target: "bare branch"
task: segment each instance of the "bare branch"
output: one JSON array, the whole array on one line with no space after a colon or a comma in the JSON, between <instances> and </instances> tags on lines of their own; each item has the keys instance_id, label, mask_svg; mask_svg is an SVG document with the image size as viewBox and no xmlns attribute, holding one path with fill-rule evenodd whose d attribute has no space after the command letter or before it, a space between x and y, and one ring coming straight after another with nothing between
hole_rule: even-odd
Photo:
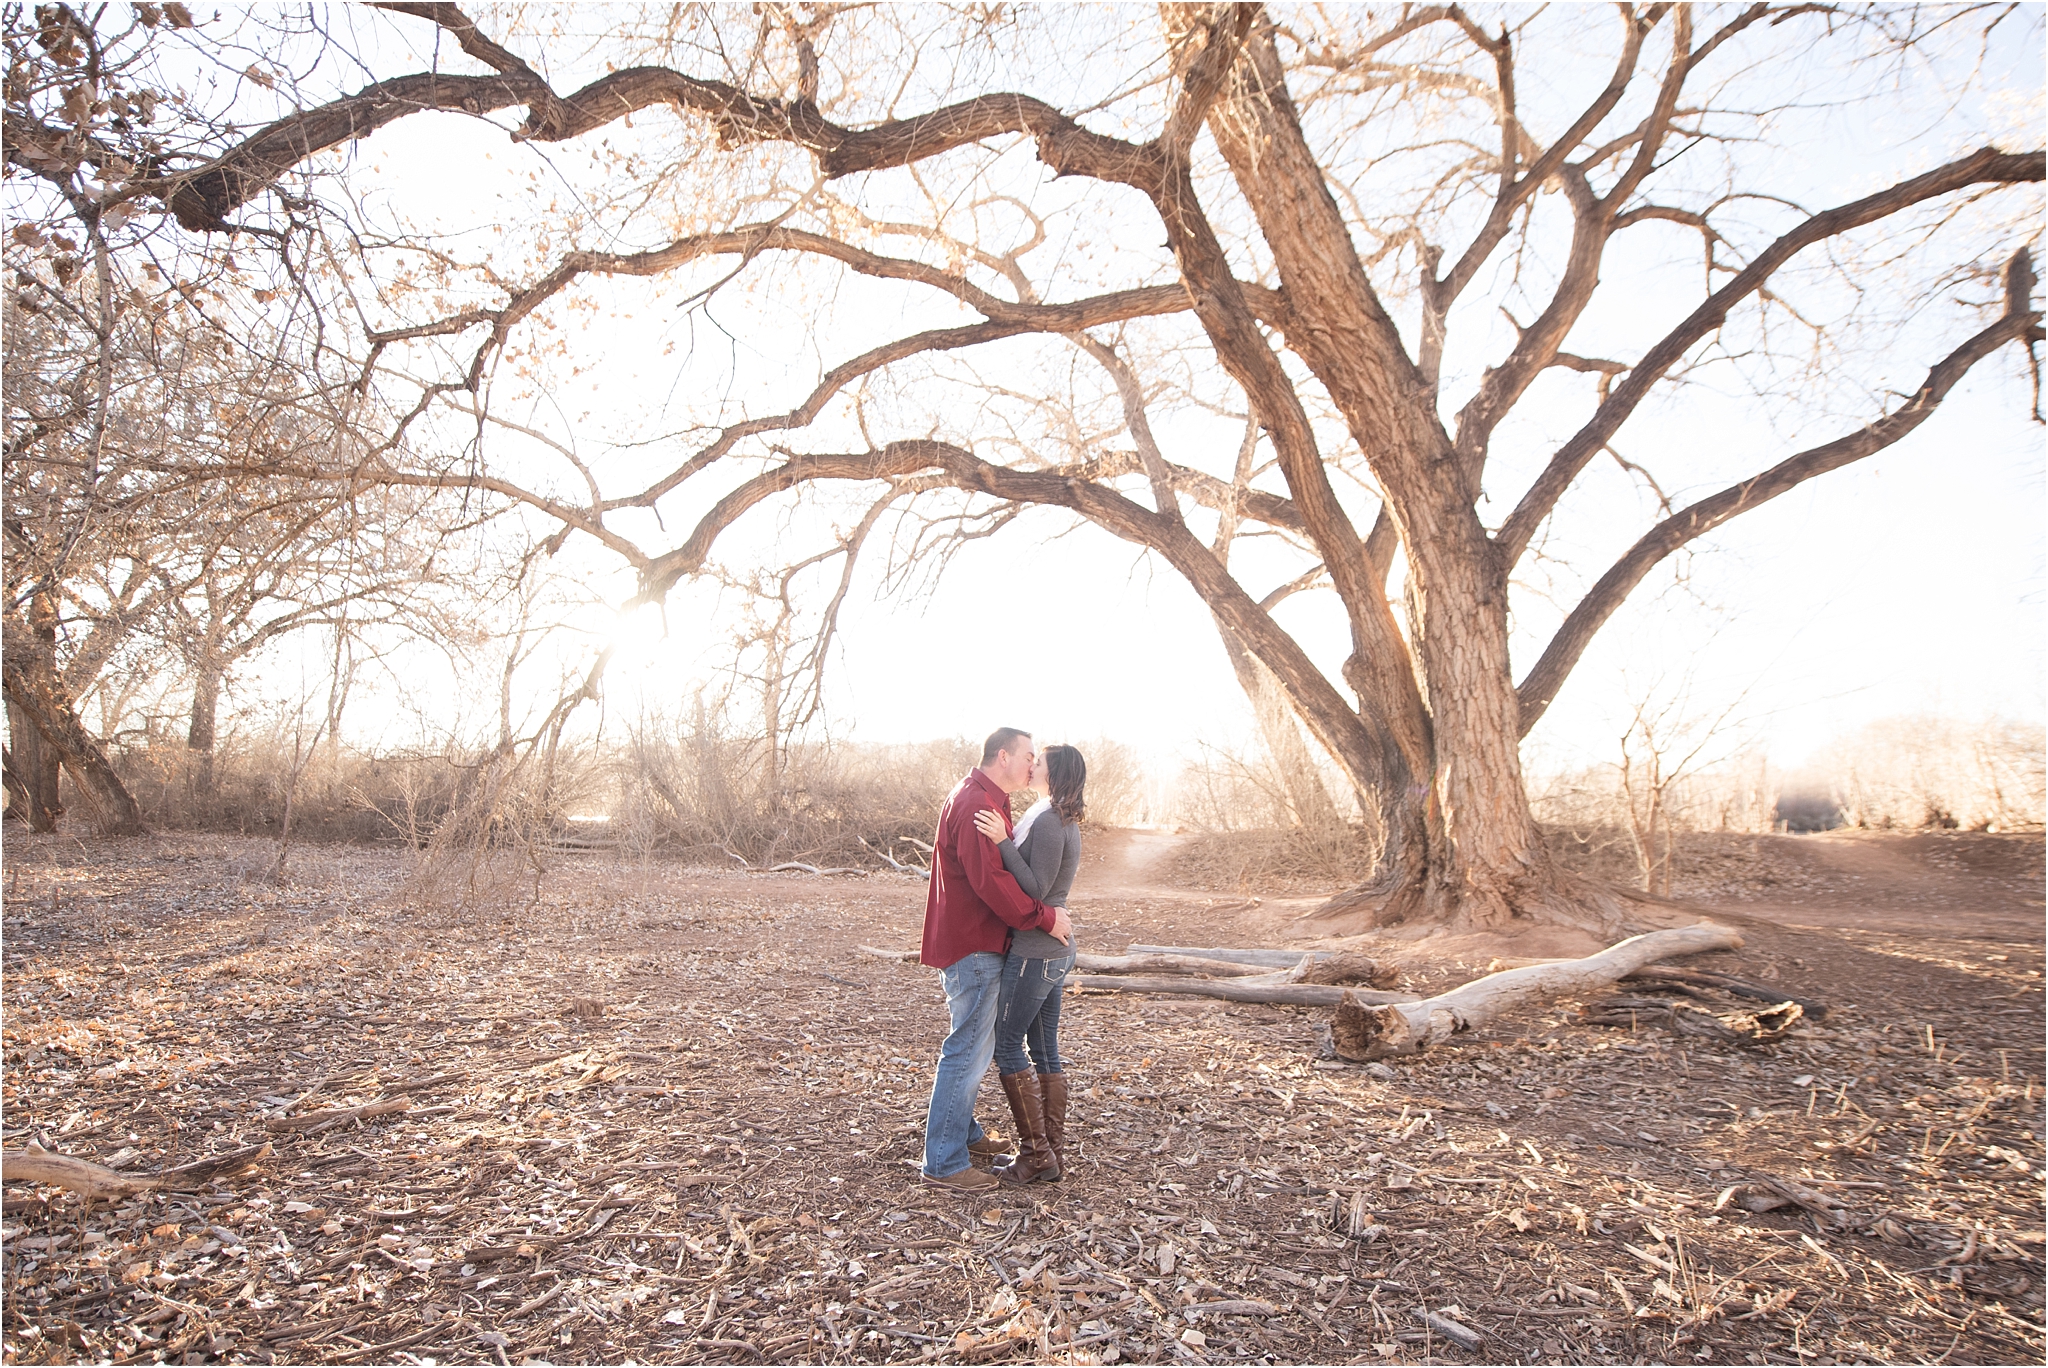
<instances>
[{"instance_id":1,"label":"bare branch","mask_svg":"<svg viewBox=\"0 0 2048 1368\"><path fill-rule=\"evenodd\" d=\"M1692 504L1650 529L1594 586L1568 616L1519 688L1522 734L1526 734L1542 716L1594 635L1656 564L1697 537L1815 477L1867 457L1899 441L1932 415L1950 390L1974 364L2007 343L2024 339L2041 326L2040 312L2008 314L1975 335L1932 368L1922 386L1903 406L1858 431L1796 454L1752 478Z\"/></svg>"},{"instance_id":2,"label":"bare branch","mask_svg":"<svg viewBox=\"0 0 2048 1368\"><path fill-rule=\"evenodd\" d=\"M1560 448L1494 537L1508 566L1518 560L1535 530L1585 464L1605 445L1656 383L1696 342L1721 325L1736 304L1764 287L1772 274L1805 247L1886 217L1918 203L1975 184L2041 181L2048 170L2048 156L2040 152L2009 154L1990 147L1866 197L1810 217L1783 235L1647 352L1585 425Z\"/></svg>"}]
</instances>

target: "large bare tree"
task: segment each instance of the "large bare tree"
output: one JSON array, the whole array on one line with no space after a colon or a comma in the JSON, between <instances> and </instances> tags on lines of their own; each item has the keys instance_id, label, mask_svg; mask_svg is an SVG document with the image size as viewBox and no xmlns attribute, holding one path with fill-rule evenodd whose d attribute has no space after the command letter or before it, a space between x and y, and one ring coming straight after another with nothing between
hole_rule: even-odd
<instances>
[{"instance_id":1,"label":"large bare tree","mask_svg":"<svg viewBox=\"0 0 2048 1368\"><path fill-rule=\"evenodd\" d=\"M1611 925L1620 911L1553 868L1530 816L1517 751L1599 629L1659 564L1741 513L1895 443L1929 419L1973 366L2042 335L2030 264L2042 151L1991 145L1952 89L1971 86L1973 54L2016 47L2038 85L2039 17L2025 11L1754 4L1483 9L1167 5L1140 26L1130 10L967 11L819 5L665 11L587 46L448 4L391 4L393 30L449 59L331 98L279 81L268 122L203 163L135 165L108 179L117 203L157 201L195 235L264 228L290 212L296 185L356 139L409 139L422 114L521 111L511 141L603 150L602 193L582 187L481 253L432 239L367 241L336 272L359 282L406 277L366 309L362 386L397 396L401 426L446 436L457 413L476 422L470 460L422 463L397 434L346 477L464 488L519 502L612 549L659 601L753 510L832 485L862 490L865 510L945 503L989 526L1018 506L1056 507L1149 550L1183 576L1361 792L1377 795L1386 834L1379 877L1350 904L1377 917L1501 927L1521 918ZM690 308L731 298L774 353L780 289L895 291L896 311L847 307L869 331L788 402L710 405L662 442L639 442L602 469L565 444L562 481L493 457L499 401L529 387L574 311L635 278L691 282ZM1662 510L1578 599L1520 678L1510 655L1510 588L1593 461L1642 438L1644 414L1683 422L1684 382L1717 363L1806 430L1836 412L1836 434L1794 450L1756 453L1742 477ZM960 371L999 346L1005 376L1042 377L1015 348L1112 348L1118 326L1169 340L1206 389L1255 416L1268 474L1234 480L1238 443L1174 450L1148 433L1144 399L1101 368L1129 433L1092 451L1049 451L988 407L949 412ZM1834 142L1783 142L1801 97L1852 112L1926 97L1942 148L1834 203L1806 202ZM8 166L48 178L102 172L108 163L48 102L7 112ZM1351 647L1334 679L1261 601L1312 568L1328 580ZM1603 304L1602 271L1624 275L1647 254L1697 264L1689 294L1662 287ZM1314 557L1310 567L1230 554L1227 527L1284 530ZM1606 356L1573 349L1598 305L1627 314ZM1537 397L1575 413L1561 442L1514 421ZM693 514L690 533L666 540L648 514Z\"/></svg>"}]
</instances>

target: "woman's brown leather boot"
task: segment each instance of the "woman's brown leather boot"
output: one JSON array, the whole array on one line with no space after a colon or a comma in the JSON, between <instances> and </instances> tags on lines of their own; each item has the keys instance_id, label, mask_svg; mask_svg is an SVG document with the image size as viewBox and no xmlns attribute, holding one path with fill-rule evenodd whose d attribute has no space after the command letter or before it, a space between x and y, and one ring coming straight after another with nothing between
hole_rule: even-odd
<instances>
[{"instance_id":1,"label":"woman's brown leather boot","mask_svg":"<svg viewBox=\"0 0 2048 1368\"><path fill-rule=\"evenodd\" d=\"M1064 1141L1068 1094L1067 1081L1063 1072L1038 1074L1046 1140L1054 1159L1056 1174L1042 1181L1057 1181L1064 1171L1066 1160Z\"/></svg>"},{"instance_id":2,"label":"woman's brown leather boot","mask_svg":"<svg viewBox=\"0 0 2048 1368\"><path fill-rule=\"evenodd\" d=\"M1037 1073L1028 1069L1019 1073L1000 1075L1000 1080L1017 1126L1018 1151L1014 1161L993 1170L998 1177L1011 1182L1056 1181L1061 1175L1054 1154L1047 1142L1042 1098Z\"/></svg>"}]
</instances>

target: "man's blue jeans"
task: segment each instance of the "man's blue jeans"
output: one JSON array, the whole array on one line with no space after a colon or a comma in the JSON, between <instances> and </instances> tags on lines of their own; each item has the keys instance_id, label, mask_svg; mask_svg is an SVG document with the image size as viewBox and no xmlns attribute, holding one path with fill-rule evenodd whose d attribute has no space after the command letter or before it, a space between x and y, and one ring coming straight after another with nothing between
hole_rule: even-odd
<instances>
[{"instance_id":1,"label":"man's blue jeans","mask_svg":"<svg viewBox=\"0 0 2048 1368\"><path fill-rule=\"evenodd\" d=\"M947 1178L971 1166L968 1144L981 1136L972 1114L980 1084L993 1055L996 1020L1005 956L981 951L969 955L941 971L951 1026L940 1053L928 1109L923 1173L930 1178Z\"/></svg>"}]
</instances>

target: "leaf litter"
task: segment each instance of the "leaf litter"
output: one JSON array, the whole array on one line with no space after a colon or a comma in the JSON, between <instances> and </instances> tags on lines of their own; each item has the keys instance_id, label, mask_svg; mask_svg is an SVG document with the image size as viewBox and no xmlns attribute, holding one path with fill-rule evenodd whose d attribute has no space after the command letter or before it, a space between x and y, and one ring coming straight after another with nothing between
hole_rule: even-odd
<instances>
[{"instance_id":1,"label":"leaf litter","mask_svg":"<svg viewBox=\"0 0 2048 1368\"><path fill-rule=\"evenodd\" d=\"M199 1188L103 1199L13 1184L6 1199L4 1348L7 1362L1279 1362L2037 1360L2043 1355L2039 928L1994 957L1939 937L1849 937L1755 924L1734 971L1853 1001L1758 1047L1651 1026L1588 1026L1573 1002L1544 1003L1482 1039L1406 1063L1352 1066L1316 1059L1314 1010L1077 992L1062 1024L1074 1079L1071 1179L963 1200L916 1182L923 1108L944 1014L929 972L854 955L857 942L914 943L923 889L902 878L824 880L570 858L486 916L407 906L401 855L373 849L306 852L291 887L241 881L232 840L169 838L96 847L10 839L5 972L5 1139L140 1174L267 1142L261 1166ZM1186 899L1087 904L1092 940L1248 942ZM1416 985L1468 977L1477 966L1417 965Z\"/></svg>"}]
</instances>

